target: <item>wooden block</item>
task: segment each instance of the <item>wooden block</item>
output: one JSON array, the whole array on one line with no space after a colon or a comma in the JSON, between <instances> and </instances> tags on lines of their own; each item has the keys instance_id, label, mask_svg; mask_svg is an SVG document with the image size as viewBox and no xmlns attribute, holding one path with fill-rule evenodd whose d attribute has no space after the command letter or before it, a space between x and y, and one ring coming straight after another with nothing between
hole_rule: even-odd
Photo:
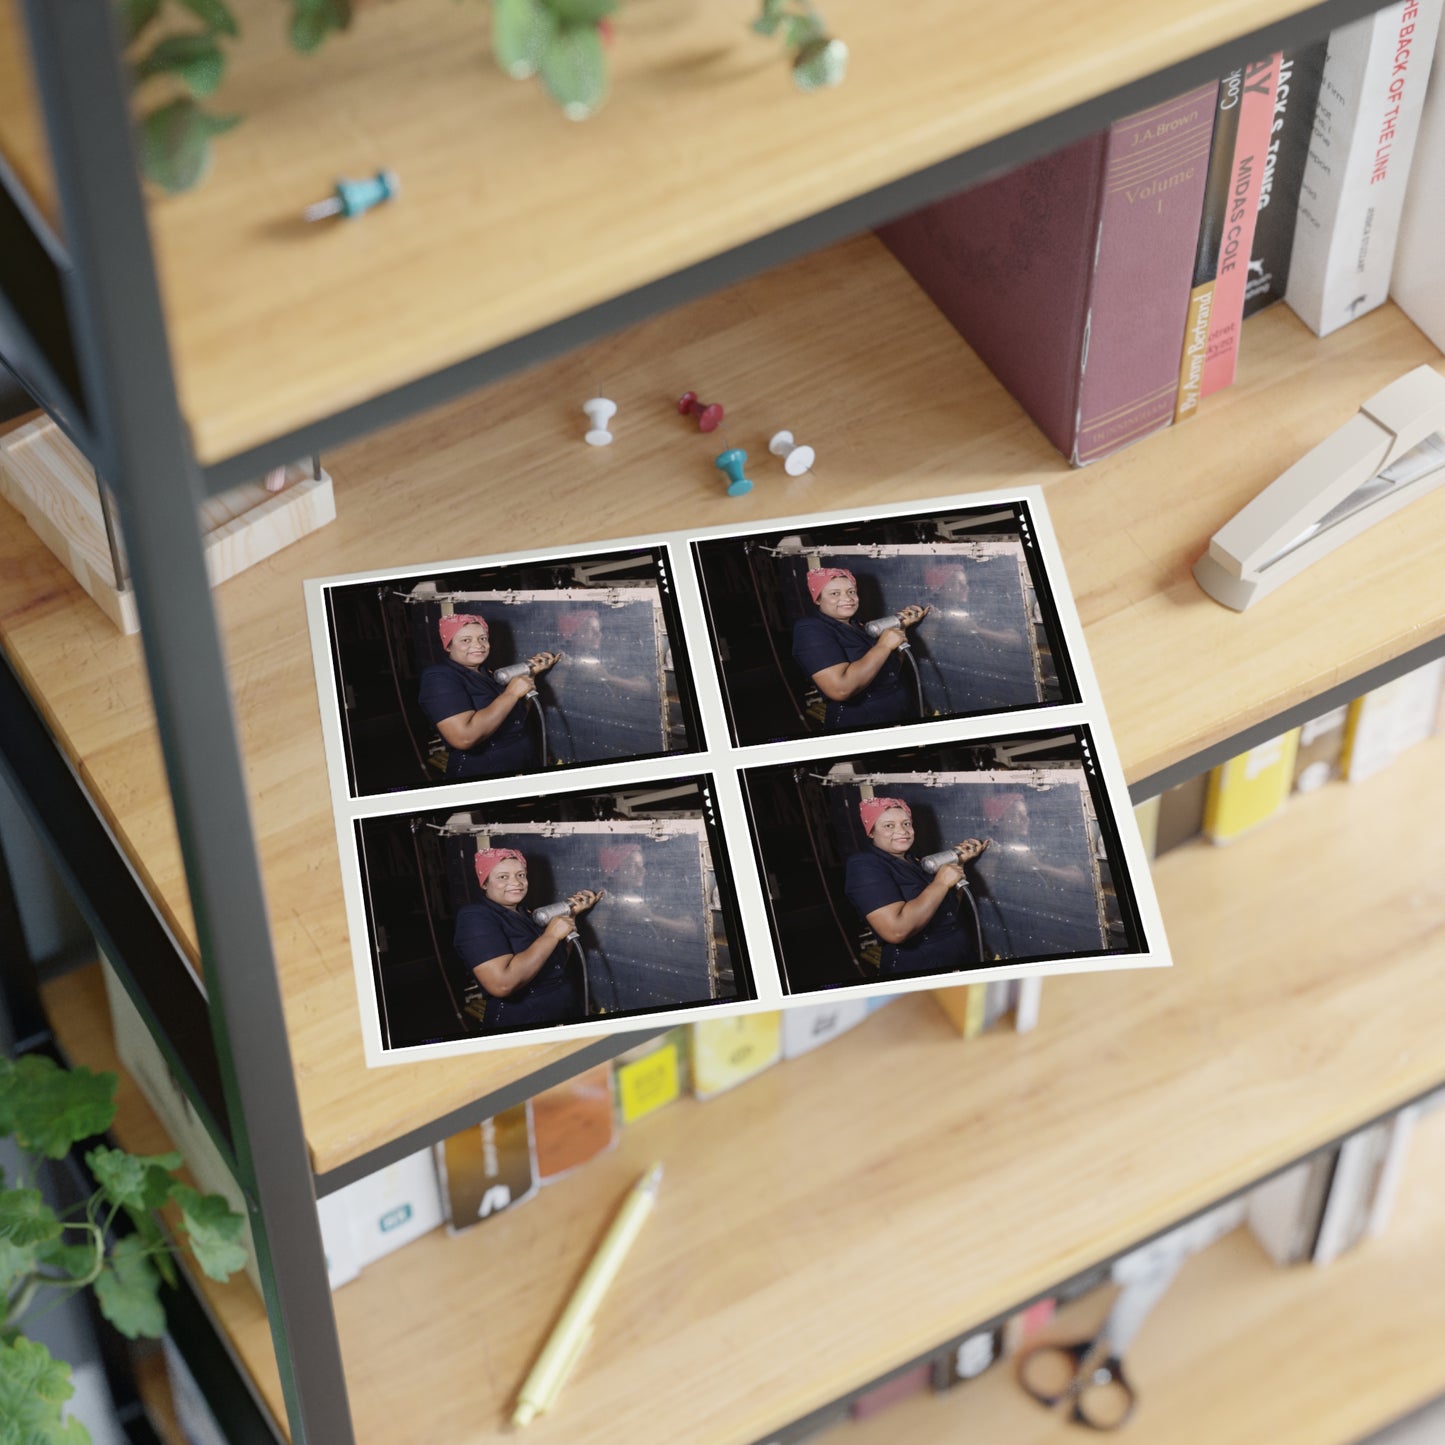
<instances>
[{"instance_id":1,"label":"wooden block","mask_svg":"<svg viewBox=\"0 0 1445 1445\"><path fill-rule=\"evenodd\" d=\"M128 585L117 586L95 474L86 459L52 421L41 415L0 437L0 496L21 512L28 524L122 633L133 634L140 628L133 593ZM288 465L286 488L269 493L260 482L244 484L201 503L203 546L208 575L213 586L241 572L335 518L334 495L330 475L311 476L308 464Z\"/></svg>"}]
</instances>

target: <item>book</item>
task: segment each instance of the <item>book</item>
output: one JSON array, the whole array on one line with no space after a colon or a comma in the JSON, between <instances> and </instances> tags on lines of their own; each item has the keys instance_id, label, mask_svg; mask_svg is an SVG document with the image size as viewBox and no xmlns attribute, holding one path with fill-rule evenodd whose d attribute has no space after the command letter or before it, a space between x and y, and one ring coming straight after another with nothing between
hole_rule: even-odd
<instances>
[{"instance_id":1,"label":"book","mask_svg":"<svg viewBox=\"0 0 1445 1445\"><path fill-rule=\"evenodd\" d=\"M1440 18L1441 0L1396 0L1379 11L1335 30L1330 36L1310 149L1305 167L1286 294L1287 305L1321 337L1383 303L1388 297L1396 238Z\"/></svg>"},{"instance_id":2,"label":"book","mask_svg":"<svg viewBox=\"0 0 1445 1445\"><path fill-rule=\"evenodd\" d=\"M1349 708L1342 705L1308 721L1301 725L1295 761L1292 791L1302 793L1314 791L1340 776L1344 741Z\"/></svg>"},{"instance_id":3,"label":"book","mask_svg":"<svg viewBox=\"0 0 1445 1445\"><path fill-rule=\"evenodd\" d=\"M1000 1331L996 1329L986 1329L970 1335L935 1358L932 1371L932 1384L935 1391L946 1390L977 1377L986 1371L999 1357Z\"/></svg>"},{"instance_id":4,"label":"book","mask_svg":"<svg viewBox=\"0 0 1445 1445\"><path fill-rule=\"evenodd\" d=\"M1328 1149L1280 1173L1249 1192L1246 1205L1246 1222L1251 1233L1275 1264L1290 1265L1308 1259L1313 1251L1335 1165L1336 1150Z\"/></svg>"},{"instance_id":5,"label":"book","mask_svg":"<svg viewBox=\"0 0 1445 1445\"><path fill-rule=\"evenodd\" d=\"M1161 796L1157 794L1134 806L1133 810L1146 858L1153 859L1157 854Z\"/></svg>"},{"instance_id":6,"label":"book","mask_svg":"<svg viewBox=\"0 0 1445 1445\"><path fill-rule=\"evenodd\" d=\"M1032 1031L1036 1027L1039 1016L1043 979L1037 975L1017 980L1017 990L1015 996L1015 1030L1020 1033Z\"/></svg>"},{"instance_id":7,"label":"book","mask_svg":"<svg viewBox=\"0 0 1445 1445\"><path fill-rule=\"evenodd\" d=\"M626 1126L679 1099L686 1086L686 1061L687 1029L679 1026L658 1037L621 1054L614 1062L618 1121Z\"/></svg>"},{"instance_id":8,"label":"book","mask_svg":"<svg viewBox=\"0 0 1445 1445\"><path fill-rule=\"evenodd\" d=\"M1365 1233L1370 1236L1378 1236L1387 1228L1398 1193L1410 1142L1416 1126L1424 1111L1423 1105L1405 1106L1386 1123L1387 1139L1385 1150L1380 1162L1368 1208Z\"/></svg>"},{"instance_id":9,"label":"book","mask_svg":"<svg viewBox=\"0 0 1445 1445\"><path fill-rule=\"evenodd\" d=\"M692 1025L691 1066L693 1093L700 1099L708 1099L756 1075L779 1060L782 1054L782 1019L778 1012L763 1012L732 1017L701 1020Z\"/></svg>"},{"instance_id":10,"label":"book","mask_svg":"<svg viewBox=\"0 0 1445 1445\"><path fill-rule=\"evenodd\" d=\"M1172 422L1218 84L1212 82L1166 103L1123 118L1108 129L881 228L878 234L1050 440L1075 465L1084 465Z\"/></svg>"},{"instance_id":11,"label":"book","mask_svg":"<svg viewBox=\"0 0 1445 1445\"><path fill-rule=\"evenodd\" d=\"M1273 816L1287 798L1294 777L1294 764L1300 729L1292 729L1220 765L1211 772L1205 805L1203 831L1210 841L1219 844L1227 843Z\"/></svg>"},{"instance_id":12,"label":"book","mask_svg":"<svg viewBox=\"0 0 1445 1445\"><path fill-rule=\"evenodd\" d=\"M336 1191L344 1202L357 1263L362 1268L443 1224L443 1209L432 1149L423 1149Z\"/></svg>"},{"instance_id":13,"label":"book","mask_svg":"<svg viewBox=\"0 0 1445 1445\"><path fill-rule=\"evenodd\" d=\"M1370 1126L1351 1135L1340 1144L1318 1232L1310 1258L1313 1264L1322 1267L1331 1263L1363 1238L1368 1222L1370 1205L1379 1171L1388 1149L1389 1122Z\"/></svg>"},{"instance_id":14,"label":"book","mask_svg":"<svg viewBox=\"0 0 1445 1445\"><path fill-rule=\"evenodd\" d=\"M1322 40L1282 55L1280 67L1243 308L1245 319L1284 298L1298 213L1300 189L1308 153L1328 43Z\"/></svg>"},{"instance_id":15,"label":"book","mask_svg":"<svg viewBox=\"0 0 1445 1445\"><path fill-rule=\"evenodd\" d=\"M1345 778L1353 784L1377 775L1408 748L1432 735L1445 673L1445 658L1415 669L1364 694L1350 705L1344 742L1342 768Z\"/></svg>"},{"instance_id":16,"label":"book","mask_svg":"<svg viewBox=\"0 0 1445 1445\"><path fill-rule=\"evenodd\" d=\"M1004 1324L1001 1334L1000 1352L1002 1357L1007 1358L1017 1354L1022 1345L1051 1321L1056 1311L1056 1301L1054 1297L1048 1296L1013 1314Z\"/></svg>"},{"instance_id":17,"label":"book","mask_svg":"<svg viewBox=\"0 0 1445 1445\"><path fill-rule=\"evenodd\" d=\"M987 983L976 983L968 985L932 990L932 997L963 1038L976 1037L983 1031L987 998Z\"/></svg>"},{"instance_id":18,"label":"book","mask_svg":"<svg viewBox=\"0 0 1445 1445\"><path fill-rule=\"evenodd\" d=\"M1244 65L1237 102L1239 111L1227 211L1220 242L1219 265L1209 322L1209 336L1200 387L1200 396L1205 398L1231 384L1235 376L1243 314L1244 296L1259 207L1281 58L1280 52Z\"/></svg>"},{"instance_id":19,"label":"book","mask_svg":"<svg viewBox=\"0 0 1445 1445\"><path fill-rule=\"evenodd\" d=\"M1192 280L1187 312L1174 417L1176 424L1195 412L1200 400L1223 233L1228 212L1235 145L1240 111L1239 95L1243 80L1243 70L1235 70L1221 78L1218 88Z\"/></svg>"},{"instance_id":20,"label":"book","mask_svg":"<svg viewBox=\"0 0 1445 1445\"><path fill-rule=\"evenodd\" d=\"M1156 832L1156 857L1161 855L1201 834L1209 779L1209 773L1202 773L1159 794L1160 801Z\"/></svg>"},{"instance_id":21,"label":"book","mask_svg":"<svg viewBox=\"0 0 1445 1445\"><path fill-rule=\"evenodd\" d=\"M792 1059L808 1052L852 1029L866 1017L869 1011L864 1001L856 1000L797 1007L784 1012L782 1018L782 1053L784 1058Z\"/></svg>"},{"instance_id":22,"label":"book","mask_svg":"<svg viewBox=\"0 0 1445 1445\"><path fill-rule=\"evenodd\" d=\"M535 1167L538 1183L547 1184L567 1174L613 1146L617 1138L612 1091L611 1065L605 1062L538 1094L531 1100Z\"/></svg>"},{"instance_id":23,"label":"book","mask_svg":"<svg viewBox=\"0 0 1445 1445\"><path fill-rule=\"evenodd\" d=\"M866 1419L927 1388L931 1378L931 1363L924 1362L876 1386L852 1401L849 1408L849 1415L854 1419Z\"/></svg>"},{"instance_id":24,"label":"book","mask_svg":"<svg viewBox=\"0 0 1445 1445\"><path fill-rule=\"evenodd\" d=\"M1431 83L1427 86L1402 214L1390 290L1391 298L1438 349L1445 350L1445 290L1440 283L1440 237L1445 234L1445 81L1442 76L1441 40L1437 39Z\"/></svg>"},{"instance_id":25,"label":"book","mask_svg":"<svg viewBox=\"0 0 1445 1445\"><path fill-rule=\"evenodd\" d=\"M533 1196L538 1188L533 1152L530 1102L526 1101L440 1142L435 1148L445 1214L450 1233L462 1231Z\"/></svg>"}]
</instances>

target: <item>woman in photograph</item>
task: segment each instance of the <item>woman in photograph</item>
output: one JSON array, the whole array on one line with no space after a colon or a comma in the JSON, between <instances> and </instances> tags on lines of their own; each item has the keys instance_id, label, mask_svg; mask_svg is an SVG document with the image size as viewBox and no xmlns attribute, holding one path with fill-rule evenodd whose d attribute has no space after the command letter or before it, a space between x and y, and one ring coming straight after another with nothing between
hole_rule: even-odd
<instances>
[{"instance_id":1,"label":"woman in photograph","mask_svg":"<svg viewBox=\"0 0 1445 1445\"><path fill-rule=\"evenodd\" d=\"M490 654L489 625L477 614L455 614L439 619L439 634L449 660L426 668L420 680L419 705L448 747L447 778L504 776L536 769L541 764L535 734L527 725L526 699L534 689L533 678L556 663L560 653L541 652L528 659L529 671L502 684L483 666Z\"/></svg>"},{"instance_id":2,"label":"woman in photograph","mask_svg":"<svg viewBox=\"0 0 1445 1445\"><path fill-rule=\"evenodd\" d=\"M578 960L569 961L568 939L576 918L602 898L602 892L582 888L569 896L570 910L541 926L521 906L529 888L525 857L515 849L490 848L477 851L474 866L484 897L481 903L464 905L458 910L453 945L486 994L483 1029L491 1033L522 1026L579 1022L583 1019L583 993Z\"/></svg>"},{"instance_id":3,"label":"woman in photograph","mask_svg":"<svg viewBox=\"0 0 1445 1445\"><path fill-rule=\"evenodd\" d=\"M905 801L887 796L861 800L858 812L871 845L847 858L844 893L882 944L881 979L961 969L979 962L973 932L960 921L954 888L964 877L963 864L981 855L988 843L970 837L955 846L959 863L944 863L931 876L911 853L915 835L911 811Z\"/></svg>"},{"instance_id":4,"label":"woman in photograph","mask_svg":"<svg viewBox=\"0 0 1445 1445\"><path fill-rule=\"evenodd\" d=\"M887 628L875 640L855 618L860 603L854 573L842 568L817 568L806 572L806 582L818 615L798 619L792 633L792 656L801 670L813 680L826 701L824 728L828 731L883 725L906 720L916 713L914 698L902 676L902 663L896 651L907 642L905 629L918 623L930 609L913 604L897 613L900 626Z\"/></svg>"}]
</instances>

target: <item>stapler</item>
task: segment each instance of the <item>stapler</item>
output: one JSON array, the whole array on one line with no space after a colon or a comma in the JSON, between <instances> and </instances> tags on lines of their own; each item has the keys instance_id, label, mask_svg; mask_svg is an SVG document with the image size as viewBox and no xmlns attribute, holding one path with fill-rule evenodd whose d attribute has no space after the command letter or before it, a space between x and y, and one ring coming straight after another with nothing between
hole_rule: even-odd
<instances>
[{"instance_id":1,"label":"stapler","mask_svg":"<svg viewBox=\"0 0 1445 1445\"><path fill-rule=\"evenodd\" d=\"M1209 548L1192 569L1198 584L1218 602L1240 612L1376 522L1445 481L1445 377L1424 364L1388 385L1362 405L1358 413L1282 474L1212 537Z\"/></svg>"}]
</instances>

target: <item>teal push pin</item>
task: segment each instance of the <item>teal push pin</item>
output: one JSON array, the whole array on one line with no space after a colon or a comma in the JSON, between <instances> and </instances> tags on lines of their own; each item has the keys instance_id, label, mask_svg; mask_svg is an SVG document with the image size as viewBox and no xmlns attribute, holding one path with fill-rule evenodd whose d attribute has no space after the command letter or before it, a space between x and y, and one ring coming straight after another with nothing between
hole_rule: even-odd
<instances>
[{"instance_id":1,"label":"teal push pin","mask_svg":"<svg viewBox=\"0 0 1445 1445\"><path fill-rule=\"evenodd\" d=\"M715 459L715 465L730 478L726 493L731 496L740 496L749 492L753 486L752 482L743 475L743 466L747 458L747 453L740 448L732 447L721 452Z\"/></svg>"},{"instance_id":2,"label":"teal push pin","mask_svg":"<svg viewBox=\"0 0 1445 1445\"><path fill-rule=\"evenodd\" d=\"M351 219L394 197L399 192L399 181L394 171L387 169L378 172L375 177L363 180L338 179L331 196L304 209L303 216L305 221L312 222L335 216Z\"/></svg>"}]
</instances>

